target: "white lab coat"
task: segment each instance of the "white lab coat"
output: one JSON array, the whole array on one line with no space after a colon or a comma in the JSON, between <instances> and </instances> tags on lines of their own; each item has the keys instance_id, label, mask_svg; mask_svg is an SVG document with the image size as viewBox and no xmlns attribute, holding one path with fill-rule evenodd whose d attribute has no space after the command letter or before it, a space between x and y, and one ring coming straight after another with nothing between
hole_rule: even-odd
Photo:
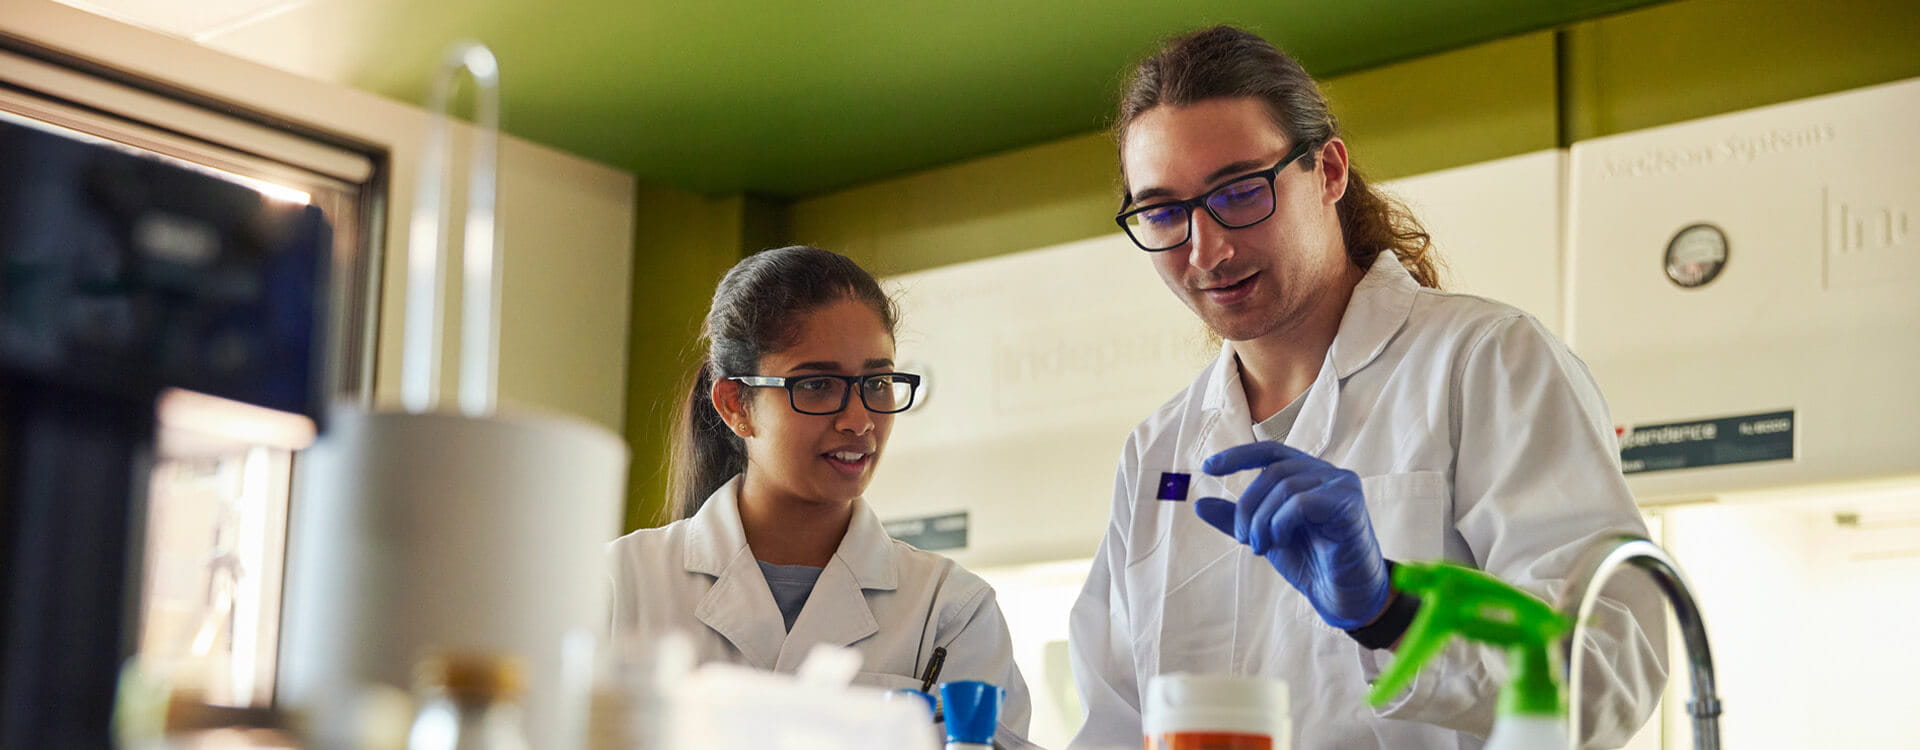
<instances>
[{"instance_id":1,"label":"white lab coat","mask_svg":"<svg viewBox=\"0 0 1920 750\"><path fill-rule=\"evenodd\" d=\"M1607 409L1585 366L1528 314L1489 300L1419 287L1391 253L1383 253L1357 286L1286 443L1361 475L1366 504L1384 556L1403 561L1446 559L1472 565L1551 600L1588 542L1612 533L1647 533L1622 475ZM1392 652L1367 650L1320 619L1307 601L1263 560L1194 515L1190 500L1212 495L1235 500L1257 472L1216 479L1198 471L1207 456L1256 439L1230 345L1190 386L1141 423L1128 438L1120 461L1110 524L1071 618L1070 651L1087 719L1072 748L1139 747L1142 698L1150 676L1178 671L1268 676L1288 681L1296 748L1478 749L1491 726L1506 671L1503 653L1457 643L1430 662L1409 690L1376 711L1363 698ZM1585 727L1604 746L1620 746L1652 711L1666 683L1664 610L1650 583L1607 586L1597 629L1588 640ZM1155 500L1162 471L1192 473L1189 503Z\"/></svg>"},{"instance_id":2,"label":"white lab coat","mask_svg":"<svg viewBox=\"0 0 1920 750\"><path fill-rule=\"evenodd\" d=\"M1008 629L990 585L949 559L890 538L865 500L855 500L852 521L838 549L820 575L790 634L747 541L739 515L736 477L713 494L693 517L659 528L638 530L608 544L613 581L613 632L615 639L652 639L676 630L691 635L699 661L721 661L786 673L794 672L816 643L847 647L860 653L864 664L854 683L887 689L920 688L929 657L937 646L948 650L938 681L979 680L1002 686L1007 694L995 740L1009 750L1034 747L1024 739L1030 720L1030 696L1013 658Z\"/></svg>"}]
</instances>

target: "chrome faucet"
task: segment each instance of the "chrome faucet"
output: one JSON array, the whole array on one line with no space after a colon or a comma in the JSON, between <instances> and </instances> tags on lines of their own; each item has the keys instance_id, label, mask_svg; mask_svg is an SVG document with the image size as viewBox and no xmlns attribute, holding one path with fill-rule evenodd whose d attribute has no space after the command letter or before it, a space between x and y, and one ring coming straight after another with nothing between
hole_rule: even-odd
<instances>
[{"instance_id":1,"label":"chrome faucet","mask_svg":"<svg viewBox=\"0 0 1920 750\"><path fill-rule=\"evenodd\" d=\"M1686 649L1693 694L1686 707L1692 721L1695 750L1719 750L1719 720L1721 705L1717 697L1711 654L1702 616L1684 576L1668 552L1647 538L1633 535L1618 535L1593 542L1575 567L1556 607L1575 620L1574 628L1567 640L1569 715L1569 735L1577 749L1581 736L1580 696L1582 672L1579 644L1584 641L1585 625L1607 580L1622 567L1630 565L1645 570L1661 589L1674 611Z\"/></svg>"}]
</instances>

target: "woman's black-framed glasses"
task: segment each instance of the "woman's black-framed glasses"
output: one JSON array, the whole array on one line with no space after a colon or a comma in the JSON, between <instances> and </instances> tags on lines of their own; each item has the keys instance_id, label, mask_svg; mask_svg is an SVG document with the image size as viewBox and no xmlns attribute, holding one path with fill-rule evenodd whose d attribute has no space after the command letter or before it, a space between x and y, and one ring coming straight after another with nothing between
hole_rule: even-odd
<instances>
[{"instance_id":1,"label":"woman's black-framed glasses","mask_svg":"<svg viewBox=\"0 0 1920 750\"><path fill-rule=\"evenodd\" d=\"M1190 238L1194 209L1202 208L1224 227L1234 230L1254 225L1272 216L1276 208L1274 184L1277 174L1312 150L1312 143L1301 143L1273 167L1237 177L1195 198L1154 204L1123 211L1115 219L1137 246L1149 252L1170 250L1186 243Z\"/></svg>"},{"instance_id":2,"label":"woman's black-framed glasses","mask_svg":"<svg viewBox=\"0 0 1920 750\"><path fill-rule=\"evenodd\" d=\"M838 414L849 405L852 393L857 389L862 403L870 412L888 414L903 412L912 406L921 379L919 375L904 373L877 373L857 376L829 375L812 375L789 377L763 376L733 376L726 379L757 387L782 387L788 391L791 407L799 413L813 415Z\"/></svg>"}]
</instances>

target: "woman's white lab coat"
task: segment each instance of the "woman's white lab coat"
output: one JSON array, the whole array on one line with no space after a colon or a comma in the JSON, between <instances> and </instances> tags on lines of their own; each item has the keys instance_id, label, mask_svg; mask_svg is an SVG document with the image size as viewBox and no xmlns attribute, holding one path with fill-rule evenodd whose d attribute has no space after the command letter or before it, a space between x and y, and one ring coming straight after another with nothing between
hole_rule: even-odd
<instances>
[{"instance_id":1,"label":"woman's white lab coat","mask_svg":"<svg viewBox=\"0 0 1920 750\"><path fill-rule=\"evenodd\" d=\"M1355 289L1332 346L1285 442L1360 475L1373 528L1386 558L1405 561L1447 559L1477 567L1552 600L1580 551L1600 536L1646 531L1619 468L1616 441L1604 403L1584 365L1528 315L1496 302L1419 287L1391 253L1383 253ZM1306 600L1248 548L1197 518L1189 503L1155 500L1161 471L1192 473L1190 500L1209 495L1237 499L1256 472L1215 479L1198 471L1203 458L1256 438L1230 346L1188 388L1140 424L1125 442L1110 522L1090 576L1071 616L1071 654L1088 719L1073 747L1138 747L1145 683L1155 674L1182 671L1272 676L1288 681L1296 748L1479 748L1492 723L1505 670L1504 654L1456 644L1430 662L1410 689L1377 711L1363 697L1392 654L1368 650L1321 620ZM1664 611L1650 584L1609 586L1597 629L1587 643L1584 727L1601 743L1617 747L1651 713L1665 683Z\"/></svg>"},{"instance_id":2,"label":"woman's white lab coat","mask_svg":"<svg viewBox=\"0 0 1920 750\"><path fill-rule=\"evenodd\" d=\"M677 630L691 635L699 661L722 661L791 674L815 644L848 647L862 654L864 666L854 682L885 689L918 688L934 648L948 650L938 681L979 680L1002 686L1008 692L995 740L1008 749L1033 747L1024 739L1030 720L1030 696L1013 659L1008 629L990 586L949 559L891 539L865 500L856 500L852 520L835 554L822 571L790 634L745 537L738 509L737 488L742 478L736 477L713 494L692 518L627 535L609 544L614 591L612 612L614 638L650 639Z\"/></svg>"}]
</instances>

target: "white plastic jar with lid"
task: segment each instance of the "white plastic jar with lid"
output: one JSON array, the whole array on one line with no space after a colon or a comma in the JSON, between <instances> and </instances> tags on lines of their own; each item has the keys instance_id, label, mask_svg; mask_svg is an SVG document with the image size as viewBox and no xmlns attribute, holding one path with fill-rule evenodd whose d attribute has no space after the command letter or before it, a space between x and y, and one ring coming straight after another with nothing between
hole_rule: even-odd
<instances>
[{"instance_id":1,"label":"white plastic jar with lid","mask_svg":"<svg viewBox=\"0 0 1920 750\"><path fill-rule=\"evenodd\" d=\"M1287 750L1290 736L1287 687L1285 681L1252 677L1174 673L1154 676L1149 683L1143 717L1146 750Z\"/></svg>"}]
</instances>

